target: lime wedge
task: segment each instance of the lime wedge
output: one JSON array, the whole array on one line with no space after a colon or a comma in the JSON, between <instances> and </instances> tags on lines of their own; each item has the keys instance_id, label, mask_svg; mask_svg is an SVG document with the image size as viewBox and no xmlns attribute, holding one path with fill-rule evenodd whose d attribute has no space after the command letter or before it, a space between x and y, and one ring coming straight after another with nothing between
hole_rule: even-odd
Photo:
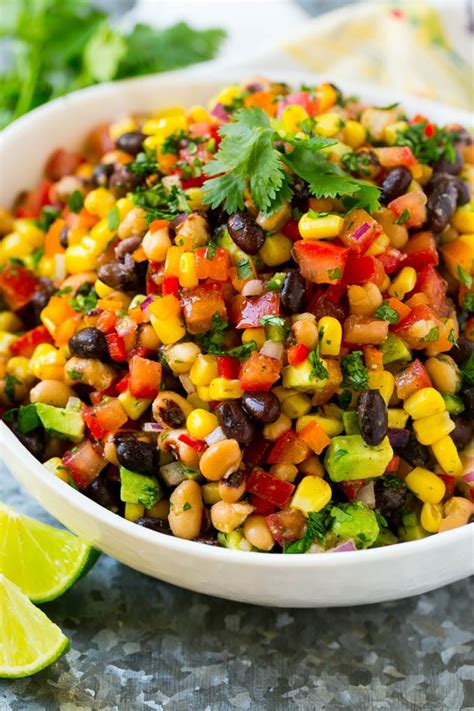
<instances>
[{"instance_id":1,"label":"lime wedge","mask_svg":"<svg viewBox=\"0 0 474 711\"><path fill-rule=\"evenodd\" d=\"M91 568L99 555L97 551L67 531L57 529L18 513L4 504L0 504L0 572L19 587L34 603L41 603L50 601L60 596Z\"/></svg>"},{"instance_id":2,"label":"lime wedge","mask_svg":"<svg viewBox=\"0 0 474 711\"><path fill-rule=\"evenodd\" d=\"M0 574L0 678L16 678L29 676L43 669L53 663L68 649L69 643L57 625L50 621L44 613L33 605L28 598L16 585Z\"/></svg>"}]
</instances>

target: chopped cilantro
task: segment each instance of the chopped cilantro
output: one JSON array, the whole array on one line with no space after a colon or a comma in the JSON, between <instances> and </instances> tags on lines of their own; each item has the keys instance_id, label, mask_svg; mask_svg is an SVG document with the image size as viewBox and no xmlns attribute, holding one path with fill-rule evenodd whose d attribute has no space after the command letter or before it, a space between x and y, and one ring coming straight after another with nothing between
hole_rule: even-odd
<instances>
[{"instance_id":1,"label":"chopped cilantro","mask_svg":"<svg viewBox=\"0 0 474 711\"><path fill-rule=\"evenodd\" d=\"M343 449L339 449L334 453L333 458L334 461L338 461L341 458L349 454L348 450Z\"/></svg>"},{"instance_id":2,"label":"chopped cilantro","mask_svg":"<svg viewBox=\"0 0 474 711\"><path fill-rule=\"evenodd\" d=\"M286 323L285 319L283 317L275 315L266 315L261 317L259 322L261 326L266 326L285 327Z\"/></svg>"},{"instance_id":3,"label":"chopped cilantro","mask_svg":"<svg viewBox=\"0 0 474 711\"><path fill-rule=\"evenodd\" d=\"M44 255L44 249L41 247L37 249L32 253L31 258L32 266L33 270L36 269L41 259Z\"/></svg>"},{"instance_id":4,"label":"chopped cilantro","mask_svg":"<svg viewBox=\"0 0 474 711\"><path fill-rule=\"evenodd\" d=\"M279 291L282 289L286 274L285 272L278 272L273 274L273 275L267 283L267 289L270 290Z\"/></svg>"},{"instance_id":5,"label":"chopped cilantro","mask_svg":"<svg viewBox=\"0 0 474 711\"><path fill-rule=\"evenodd\" d=\"M185 502L183 505L183 512L189 511L192 507L188 502Z\"/></svg>"},{"instance_id":6,"label":"chopped cilantro","mask_svg":"<svg viewBox=\"0 0 474 711\"><path fill-rule=\"evenodd\" d=\"M211 239L207 245L207 246L205 254L206 259L211 260L215 257L217 250L218 246L216 242L212 240Z\"/></svg>"},{"instance_id":7,"label":"chopped cilantro","mask_svg":"<svg viewBox=\"0 0 474 711\"><path fill-rule=\"evenodd\" d=\"M398 107L399 106L399 102L395 102L386 106L378 107L373 107L376 109L380 111L387 111L392 110Z\"/></svg>"},{"instance_id":8,"label":"chopped cilantro","mask_svg":"<svg viewBox=\"0 0 474 711\"><path fill-rule=\"evenodd\" d=\"M325 542L325 537L331 525L331 507L328 505L318 512L313 512L309 513L307 521L307 527L304 536L298 540L293 542L288 542L284 544L283 551L286 554L301 554L306 553L314 542L317 541L323 546Z\"/></svg>"},{"instance_id":9,"label":"chopped cilantro","mask_svg":"<svg viewBox=\"0 0 474 711\"><path fill-rule=\"evenodd\" d=\"M405 208L397 219L394 220L394 224L401 225L405 224L410 218L411 216L410 212Z\"/></svg>"},{"instance_id":10,"label":"chopped cilantro","mask_svg":"<svg viewBox=\"0 0 474 711\"><path fill-rule=\"evenodd\" d=\"M456 340L455 333L454 329L451 329L448 336L448 341L454 344L456 343Z\"/></svg>"},{"instance_id":11,"label":"chopped cilantro","mask_svg":"<svg viewBox=\"0 0 474 711\"><path fill-rule=\"evenodd\" d=\"M359 391L366 390L368 387L368 370L363 364L363 355L361 351L353 351L353 352L341 358L341 365L343 376L342 386L352 388Z\"/></svg>"},{"instance_id":12,"label":"chopped cilantro","mask_svg":"<svg viewBox=\"0 0 474 711\"><path fill-rule=\"evenodd\" d=\"M35 404L28 405L19 407L18 416L18 424L20 432L24 434L28 433L33 430L40 425L40 421L37 413Z\"/></svg>"},{"instance_id":13,"label":"chopped cilantro","mask_svg":"<svg viewBox=\"0 0 474 711\"><path fill-rule=\"evenodd\" d=\"M85 284L79 288L79 289L75 296L70 299L70 304L75 311L83 313L88 313L92 311L96 308L98 299L93 286L89 284Z\"/></svg>"},{"instance_id":14,"label":"chopped cilantro","mask_svg":"<svg viewBox=\"0 0 474 711\"><path fill-rule=\"evenodd\" d=\"M458 277L459 281L468 289L472 288L473 279L472 281L472 276L464 269L459 265L458 265L456 270Z\"/></svg>"},{"instance_id":15,"label":"chopped cilantro","mask_svg":"<svg viewBox=\"0 0 474 711\"><path fill-rule=\"evenodd\" d=\"M212 320L212 325L210 330L206 333L200 336L199 340L204 350L210 353L222 352L222 344L225 332L228 328L228 323L222 319L219 314L214 314Z\"/></svg>"},{"instance_id":16,"label":"chopped cilantro","mask_svg":"<svg viewBox=\"0 0 474 711\"><path fill-rule=\"evenodd\" d=\"M72 212L79 213L83 206L84 201L84 197L82 193L78 190L74 190L70 196L68 200L68 209Z\"/></svg>"},{"instance_id":17,"label":"chopped cilantro","mask_svg":"<svg viewBox=\"0 0 474 711\"><path fill-rule=\"evenodd\" d=\"M50 205L45 205L42 209L40 216L36 221L36 225L43 231L46 232L54 221L55 221L60 214L60 210Z\"/></svg>"},{"instance_id":18,"label":"chopped cilantro","mask_svg":"<svg viewBox=\"0 0 474 711\"><path fill-rule=\"evenodd\" d=\"M244 344L227 350L222 352L226 355L230 355L239 359L244 359L248 357L257 349L257 345L255 341L251 340Z\"/></svg>"},{"instance_id":19,"label":"chopped cilantro","mask_svg":"<svg viewBox=\"0 0 474 711\"><path fill-rule=\"evenodd\" d=\"M461 369L461 373L463 377L463 380L467 385L474 386L474 353L471 353L469 359L462 365Z\"/></svg>"},{"instance_id":20,"label":"chopped cilantro","mask_svg":"<svg viewBox=\"0 0 474 711\"><path fill-rule=\"evenodd\" d=\"M345 389L338 395L339 404L342 410L344 410L344 411L348 409L352 401L352 394L349 390Z\"/></svg>"},{"instance_id":21,"label":"chopped cilantro","mask_svg":"<svg viewBox=\"0 0 474 711\"><path fill-rule=\"evenodd\" d=\"M388 525L387 521L383 515L376 511L375 512L375 516L378 524L380 528L387 527Z\"/></svg>"},{"instance_id":22,"label":"chopped cilantro","mask_svg":"<svg viewBox=\"0 0 474 711\"><path fill-rule=\"evenodd\" d=\"M336 522L341 523L352 520L353 518L352 514L345 510L335 505L330 511L330 515Z\"/></svg>"},{"instance_id":23,"label":"chopped cilantro","mask_svg":"<svg viewBox=\"0 0 474 711\"><path fill-rule=\"evenodd\" d=\"M150 188L146 188L138 187L132 195L134 203L146 211L146 219L148 223L158 219L164 219L171 220L181 213L189 214L191 212L185 193L177 185L173 185L169 191L166 190L161 181Z\"/></svg>"},{"instance_id":24,"label":"chopped cilantro","mask_svg":"<svg viewBox=\"0 0 474 711\"><path fill-rule=\"evenodd\" d=\"M5 383L4 390L5 394L10 401L13 402L15 401L15 385L22 383L14 376L10 374L6 374L5 379Z\"/></svg>"},{"instance_id":25,"label":"chopped cilantro","mask_svg":"<svg viewBox=\"0 0 474 711\"><path fill-rule=\"evenodd\" d=\"M68 371L67 370L67 374L70 379L75 381L76 380L81 380L82 378L82 372L76 369L72 369Z\"/></svg>"},{"instance_id":26,"label":"chopped cilantro","mask_svg":"<svg viewBox=\"0 0 474 711\"><path fill-rule=\"evenodd\" d=\"M327 271L327 275L330 280L337 280L341 278L341 271L338 267Z\"/></svg>"},{"instance_id":27,"label":"chopped cilantro","mask_svg":"<svg viewBox=\"0 0 474 711\"><path fill-rule=\"evenodd\" d=\"M120 222L120 216L119 211L117 205L114 206L108 214L107 218L108 226L111 231L115 231L118 229Z\"/></svg>"},{"instance_id":28,"label":"chopped cilantro","mask_svg":"<svg viewBox=\"0 0 474 711\"><path fill-rule=\"evenodd\" d=\"M156 159L155 151L149 151L145 150L146 151L138 153L134 161L128 164L127 168L136 175L143 177L147 177L160 172L159 165Z\"/></svg>"},{"instance_id":29,"label":"chopped cilantro","mask_svg":"<svg viewBox=\"0 0 474 711\"><path fill-rule=\"evenodd\" d=\"M467 312L468 313L473 313L474 311L474 292L468 292L464 295L463 306L463 310Z\"/></svg>"},{"instance_id":30,"label":"chopped cilantro","mask_svg":"<svg viewBox=\"0 0 474 711\"><path fill-rule=\"evenodd\" d=\"M329 373L322 360L317 349L310 352L308 358L310 363L312 367L310 374L310 379L325 379L329 377Z\"/></svg>"},{"instance_id":31,"label":"chopped cilantro","mask_svg":"<svg viewBox=\"0 0 474 711\"><path fill-rule=\"evenodd\" d=\"M427 136L425 131L427 124L426 120L415 124L410 124L407 129L398 131L395 141L395 145L409 147L418 161L425 164L432 164L444 157L449 161L454 163L456 159L454 144L456 136L439 127L435 126L432 135Z\"/></svg>"},{"instance_id":32,"label":"chopped cilantro","mask_svg":"<svg viewBox=\"0 0 474 711\"><path fill-rule=\"evenodd\" d=\"M433 342L439 339L439 328L437 327L433 327L428 333L422 340L424 341L422 342Z\"/></svg>"},{"instance_id":33,"label":"chopped cilantro","mask_svg":"<svg viewBox=\"0 0 474 711\"><path fill-rule=\"evenodd\" d=\"M396 488L402 486L406 486L403 481L393 474L388 473L382 476L380 480L381 484L386 488Z\"/></svg>"},{"instance_id":34,"label":"chopped cilantro","mask_svg":"<svg viewBox=\"0 0 474 711\"><path fill-rule=\"evenodd\" d=\"M55 295L59 297L68 294L72 292L72 287L70 286L66 286L56 292Z\"/></svg>"},{"instance_id":35,"label":"chopped cilantro","mask_svg":"<svg viewBox=\"0 0 474 711\"><path fill-rule=\"evenodd\" d=\"M399 313L395 309L391 307L385 302L378 307L375 312L375 317L386 321L393 325L397 323L400 317Z\"/></svg>"},{"instance_id":36,"label":"chopped cilantro","mask_svg":"<svg viewBox=\"0 0 474 711\"><path fill-rule=\"evenodd\" d=\"M249 258L243 258L236 264L237 270L237 275L239 279L245 280L251 278L254 274Z\"/></svg>"}]
</instances>

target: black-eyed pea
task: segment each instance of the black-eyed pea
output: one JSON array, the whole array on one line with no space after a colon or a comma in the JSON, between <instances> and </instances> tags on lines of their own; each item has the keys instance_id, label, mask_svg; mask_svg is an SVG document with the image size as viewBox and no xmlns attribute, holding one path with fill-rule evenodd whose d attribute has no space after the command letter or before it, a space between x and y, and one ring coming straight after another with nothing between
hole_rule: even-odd
<instances>
[{"instance_id":1,"label":"black-eyed pea","mask_svg":"<svg viewBox=\"0 0 474 711\"><path fill-rule=\"evenodd\" d=\"M92 386L96 390L106 390L111 384L116 377L116 371L110 366L101 362L97 359L85 358L80 358L73 355L66 363L64 367L64 373L66 384L73 385L79 383Z\"/></svg>"},{"instance_id":2,"label":"black-eyed pea","mask_svg":"<svg viewBox=\"0 0 474 711\"><path fill-rule=\"evenodd\" d=\"M270 470L270 474L276 478L282 480L282 481L293 482L296 477L298 473L298 468L293 464L276 464L271 466Z\"/></svg>"},{"instance_id":3,"label":"black-eyed pea","mask_svg":"<svg viewBox=\"0 0 474 711\"><path fill-rule=\"evenodd\" d=\"M259 550L264 551L270 551L273 547L275 542L264 517L265 516L252 514L245 521L243 525L243 529L245 537L250 544Z\"/></svg>"},{"instance_id":4,"label":"black-eyed pea","mask_svg":"<svg viewBox=\"0 0 474 711\"><path fill-rule=\"evenodd\" d=\"M474 515L474 503L463 497L454 496L449 499L444 506L444 517L442 520L439 527L439 532L450 530L467 524L471 516Z\"/></svg>"},{"instance_id":5,"label":"black-eyed pea","mask_svg":"<svg viewBox=\"0 0 474 711\"><path fill-rule=\"evenodd\" d=\"M171 495L169 501L170 509L168 517L169 525L173 534L177 537L189 540L196 538L199 534L201 527L203 511L201 488L199 484L193 480L185 480L178 485Z\"/></svg>"},{"instance_id":6,"label":"black-eyed pea","mask_svg":"<svg viewBox=\"0 0 474 711\"><path fill-rule=\"evenodd\" d=\"M246 519L253 511L255 508L246 502L241 502L231 503L223 501L219 501L211 507L211 520L214 528L223 533L229 533L241 526Z\"/></svg>"},{"instance_id":7,"label":"black-eyed pea","mask_svg":"<svg viewBox=\"0 0 474 711\"><path fill-rule=\"evenodd\" d=\"M173 451L181 463L186 466L193 467L197 467L201 456L199 452L181 440L180 437L187 434L187 429L182 429L166 430L159 435L158 440L158 447L161 451L166 452Z\"/></svg>"},{"instance_id":8,"label":"black-eyed pea","mask_svg":"<svg viewBox=\"0 0 474 711\"><path fill-rule=\"evenodd\" d=\"M245 476L244 471L238 470L221 479L218 483L218 493L221 499L229 503L233 503L239 500L245 492L246 488Z\"/></svg>"},{"instance_id":9,"label":"black-eyed pea","mask_svg":"<svg viewBox=\"0 0 474 711\"><path fill-rule=\"evenodd\" d=\"M217 481L237 470L240 465L242 457L242 453L238 442L234 439L222 440L210 445L206 451L202 454L199 464L200 470L204 477L210 481Z\"/></svg>"},{"instance_id":10,"label":"black-eyed pea","mask_svg":"<svg viewBox=\"0 0 474 711\"><path fill-rule=\"evenodd\" d=\"M75 397L75 393L73 389L62 381L50 379L46 379L41 381L30 390L30 403L42 403L63 408L65 407L70 397Z\"/></svg>"},{"instance_id":11,"label":"black-eyed pea","mask_svg":"<svg viewBox=\"0 0 474 711\"><path fill-rule=\"evenodd\" d=\"M143 236L147 232L148 224L146 220L145 211L138 207L130 210L120 224L118 230L118 236L121 240L129 237L135 235Z\"/></svg>"}]
</instances>

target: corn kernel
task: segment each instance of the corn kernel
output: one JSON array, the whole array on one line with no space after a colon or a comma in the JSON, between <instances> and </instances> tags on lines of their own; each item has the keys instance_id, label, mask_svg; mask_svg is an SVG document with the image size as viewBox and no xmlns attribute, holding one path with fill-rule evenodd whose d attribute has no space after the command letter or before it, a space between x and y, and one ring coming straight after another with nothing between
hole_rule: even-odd
<instances>
[{"instance_id":1,"label":"corn kernel","mask_svg":"<svg viewBox=\"0 0 474 711\"><path fill-rule=\"evenodd\" d=\"M463 465L460 458L453 440L450 436L445 436L432 445L432 451L440 466L447 475L458 476L463 473Z\"/></svg>"},{"instance_id":2,"label":"corn kernel","mask_svg":"<svg viewBox=\"0 0 474 711\"><path fill-rule=\"evenodd\" d=\"M336 318L327 316L329 317L322 317L318 323L320 354L324 356L337 356L340 352L342 337L342 328L340 323Z\"/></svg>"},{"instance_id":3,"label":"corn kernel","mask_svg":"<svg viewBox=\"0 0 474 711\"><path fill-rule=\"evenodd\" d=\"M451 220L451 223L461 234L474 233L474 203L473 201L457 209Z\"/></svg>"},{"instance_id":4,"label":"corn kernel","mask_svg":"<svg viewBox=\"0 0 474 711\"><path fill-rule=\"evenodd\" d=\"M284 388L283 386L277 386L272 389L272 391L277 397L280 403L282 403L289 397L294 394L298 392L297 390L288 388Z\"/></svg>"},{"instance_id":5,"label":"corn kernel","mask_svg":"<svg viewBox=\"0 0 474 711\"><path fill-rule=\"evenodd\" d=\"M43 343L38 345L35 349L30 360L30 371L40 380L52 379L55 380L63 380L64 374L64 366L66 362L66 358L64 352L56 348L50 344Z\"/></svg>"},{"instance_id":6,"label":"corn kernel","mask_svg":"<svg viewBox=\"0 0 474 711\"><path fill-rule=\"evenodd\" d=\"M291 422L290 418L283 413L281 413L277 420L270 424L265 425L263 429L263 434L264 438L273 441L277 440L283 433L291 429Z\"/></svg>"},{"instance_id":7,"label":"corn kernel","mask_svg":"<svg viewBox=\"0 0 474 711\"><path fill-rule=\"evenodd\" d=\"M298 509L306 516L312 512L317 512L324 508L331 500L332 492L331 488L325 480L317 476L305 476L298 485L291 502L291 508Z\"/></svg>"},{"instance_id":8,"label":"corn kernel","mask_svg":"<svg viewBox=\"0 0 474 711\"><path fill-rule=\"evenodd\" d=\"M104 298L114 291L113 289L101 281L97 279L95 283L94 284L94 289L97 294L100 298Z\"/></svg>"},{"instance_id":9,"label":"corn kernel","mask_svg":"<svg viewBox=\"0 0 474 711\"><path fill-rule=\"evenodd\" d=\"M30 369L30 362L28 358L21 356L17 356L10 358L7 364L6 371L8 374L13 376L19 380L27 386L32 384L35 378Z\"/></svg>"},{"instance_id":10,"label":"corn kernel","mask_svg":"<svg viewBox=\"0 0 474 711\"><path fill-rule=\"evenodd\" d=\"M417 438L420 443L426 445L431 445L446 436L455 428L455 424L450 418L448 412L443 412L437 414L422 418L413 422L413 428Z\"/></svg>"},{"instance_id":11,"label":"corn kernel","mask_svg":"<svg viewBox=\"0 0 474 711\"><path fill-rule=\"evenodd\" d=\"M208 403L208 401L201 400L196 390L185 398L192 406L195 409L202 409L208 411L210 410Z\"/></svg>"},{"instance_id":12,"label":"corn kernel","mask_svg":"<svg viewBox=\"0 0 474 711\"><path fill-rule=\"evenodd\" d=\"M44 239L44 233L40 228L36 226L32 220L28 219L15 220L14 227L16 232L24 242L28 243L33 249L37 249L42 246Z\"/></svg>"},{"instance_id":13,"label":"corn kernel","mask_svg":"<svg viewBox=\"0 0 474 711\"><path fill-rule=\"evenodd\" d=\"M118 211L119 217L119 221L121 222L131 210L135 208L135 204L131 198L124 197L117 200L116 205Z\"/></svg>"},{"instance_id":14,"label":"corn kernel","mask_svg":"<svg viewBox=\"0 0 474 711\"><path fill-rule=\"evenodd\" d=\"M390 245L390 239L387 235L383 233L376 238L372 243L369 248L365 253L366 255L373 256L377 256L383 253L387 250Z\"/></svg>"},{"instance_id":15,"label":"corn kernel","mask_svg":"<svg viewBox=\"0 0 474 711\"><path fill-rule=\"evenodd\" d=\"M303 239L307 240L318 239L330 239L340 235L344 227L344 219L340 215L332 214L313 217L307 213L300 218L298 225L299 232Z\"/></svg>"},{"instance_id":16,"label":"corn kernel","mask_svg":"<svg viewBox=\"0 0 474 711\"><path fill-rule=\"evenodd\" d=\"M437 414L442 412L446 409L444 400L441 394L433 388L428 387L415 391L404 403L404 408L409 415L415 420Z\"/></svg>"},{"instance_id":17,"label":"corn kernel","mask_svg":"<svg viewBox=\"0 0 474 711\"><path fill-rule=\"evenodd\" d=\"M178 341L186 335L186 331L182 319L178 316L172 316L166 319L159 319L152 315L150 317L151 323L158 337L163 344L168 345Z\"/></svg>"},{"instance_id":18,"label":"corn kernel","mask_svg":"<svg viewBox=\"0 0 474 711\"><path fill-rule=\"evenodd\" d=\"M427 531L431 533L437 533L439 530L441 521L443 517L443 512L441 504L426 503L424 503L421 511L420 520L422 527Z\"/></svg>"},{"instance_id":19,"label":"corn kernel","mask_svg":"<svg viewBox=\"0 0 474 711\"><path fill-rule=\"evenodd\" d=\"M291 257L293 243L291 239L280 233L267 236L264 243L259 252L260 255L266 265L271 266L277 266L288 261Z\"/></svg>"},{"instance_id":20,"label":"corn kernel","mask_svg":"<svg viewBox=\"0 0 474 711\"><path fill-rule=\"evenodd\" d=\"M399 133L405 131L409 128L409 124L405 121L398 121L388 125L383 129L383 137L384 141L390 145L394 145Z\"/></svg>"},{"instance_id":21,"label":"corn kernel","mask_svg":"<svg viewBox=\"0 0 474 711\"><path fill-rule=\"evenodd\" d=\"M241 97L242 93L241 88L237 85L230 85L224 88L219 94L210 101L210 107L212 108L216 103L220 103L224 105L224 106L231 105L234 100Z\"/></svg>"},{"instance_id":22,"label":"corn kernel","mask_svg":"<svg viewBox=\"0 0 474 711\"><path fill-rule=\"evenodd\" d=\"M219 482L209 482L201 486L202 496L204 503L208 505L212 505L217 502L221 500L219 492Z\"/></svg>"},{"instance_id":23,"label":"corn kernel","mask_svg":"<svg viewBox=\"0 0 474 711\"><path fill-rule=\"evenodd\" d=\"M60 457L52 457L43 463L43 466L57 477L62 480L66 483L69 483L69 474Z\"/></svg>"},{"instance_id":24,"label":"corn kernel","mask_svg":"<svg viewBox=\"0 0 474 711\"><path fill-rule=\"evenodd\" d=\"M203 402L209 402L213 399L212 398L210 394L210 389L208 385L197 385L196 388L198 396Z\"/></svg>"},{"instance_id":25,"label":"corn kernel","mask_svg":"<svg viewBox=\"0 0 474 711\"><path fill-rule=\"evenodd\" d=\"M427 184L431 178L433 173L433 168L430 166L426 164L419 164L420 170L421 170L421 174L418 179L419 183L423 186Z\"/></svg>"},{"instance_id":26,"label":"corn kernel","mask_svg":"<svg viewBox=\"0 0 474 711\"><path fill-rule=\"evenodd\" d=\"M7 331L13 333L22 330L23 324L19 317L14 313L10 311L0 311L0 331Z\"/></svg>"},{"instance_id":27,"label":"corn kernel","mask_svg":"<svg viewBox=\"0 0 474 711\"><path fill-rule=\"evenodd\" d=\"M211 124L214 118L210 114L203 106L199 105L195 105L190 108L187 113L188 118L194 123L202 123L206 122Z\"/></svg>"},{"instance_id":28,"label":"corn kernel","mask_svg":"<svg viewBox=\"0 0 474 711\"><path fill-rule=\"evenodd\" d=\"M184 191L187 197L189 208L193 211L200 211L205 210L207 206L204 203L204 192L200 188L197 187L193 188L189 188Z\"/></svg>"},{"instance_id":29,"label":"corn kernel","mask_svg":"<svg viewBox=\"0 0 474 711\"><path fill-rule=\"evenodd\" d=\"M133 420L137 420L144 413L151 403L151 399L135 398L127 389L118 396L118 399L122 407L129 418Z\"/></svg>"},{"instance_id":30,"label":"corn kernel","mask_svg":"<svg viewBox=\"0 0 474 711\"><path fill-rule=\"evenodd\" d=\"M179 282L181 287L186 288L192 288L198 285L199 281L197 275L197 271L195 257L194 253L190 252L186 252L181 255L179 265Z\"/></svg>"},{"instance_id":31,"label":"corn kernel","mask_svg":"<svg viewBox=\"0 0 474 711\"><path fill-rule=\"evenodd\" d=\"M237 399L241 397L243 393L238 379L230 379L219 377L212 379L209 385L209 392L212 400Z\"/></svg>"},{"instance_id":32,"label":"corn kernel","mask_svg":"<svg viewBox=\"0 0 474 711\"><path fill-rule=\"evenodd\" d=\"M259 350L264 344L266 340L265 330L262 326L257 328L250 328L243 330L241 339L243 344L247 343L254 340Z\"/></svg>"},{"instance_id":33,"label":"corn kernel","mask_svg":"<svg viewBox=\"0 0 474 711\"><path fill-rule=\"evenodd\" d=\"M17 336L6 331L0 331L0 356L7 356L11 353L10 349L13 344L17 339Z\"/></svg>"},{"instance_id":34,"label":"corn kernel","mask_svg":"<svg viewBox=\"0 0 474 711\"><path fill-rule=\"evenodd\" d=\"M202 440L214 430L219 424L217 417L212 413L203 409L194 409L188 416L186 422L186 426L191 436Z\"/></svg>"},{"instance_id":35,"label":"corn kernel","mask_svg":"<svg viewBox=\"0 0 474 711\"><path fill-rule=\"evenodd\" d=\"M347 120L343 129L344 142L354 150L361 147L365 143L367 136L366 128L359 122L354 120Z\"/></svg>"},{"instance_id":36,"label":"corn kernel","mask_svg":"<svg viewBox=\"0 0 474 711\"><path fill-rule=\"evenodd\" d=\"M114 142L123 134L129 132L137 130L137 123L133 118L129 117L125 117L120 120L114 123L109 126L109 133L111 137Z\"/></svg>"},{"instance_id":37,"label":"corn kernel","mask_svg":"<svg viewBox=\"0 0 474 711\"><path fill-rule=\"evenodd\" d=\"M414 289L417 279L417 274L414 268L410 267L404 267L388 288L388 293L392 296L401 300L403 299L405 295Z\"/></svg>"},{"instance_id":38,"label":"corn kernel","mask_svg":"<svg viewBox=\"0 0 474 711\"><path fill-rule=\"evenodd\" d=\"M388 408L388 428L404 429L406 424L408 420L409 415L403 409L397 408Z\"/></svg>"},{"instance_id":39,"label":"corn kernel","mask_svg":"<svg viewBox=\"0 0 474 711\"><path fill-rule=\"evenodd\" d=\"M283 125L287 132L296 133L300 131L302 122L309 118L309 116L305 109L301 106L296 104L287 106L282 113L281 118Z\"/></svg>"},{"instance_id":40,"label":"corn kernel","mask_svg":"<svg viewBox=\"0 0 474 711\"><path fill-rule=\"evenodd\" d=\"M196 386L208 386L212 380L218 377L217 361L216 356L199 354L196 359L191 368L189 375L191 382Z\"/></svg>"},{"instance_id":41,"label":"corn kernel","mask_svg":"<svg viewBox=\"0 0 474 711\"><path fill-rule=\"evenodd\" d=\"M84 200L84 208L91 214L102 218L106 217L115 204L116 200L114 196L110 191L103 187L100 187L88 193Z\"/></svg>"},{"instance_id":42,"label":"corn kernel","mask_svg":"<svg viewBox=\"0 0 474 711\"><path fill-rule=\"evenodd\" d=\"M319 415L305 415L298 418L296 422L296 431L297 433L304 429L309 424L313 422L317 423L329 437L333 437L342 433L343 429L343 424L341 420L331 417L326 417Z\"/></svg>"},{"instance_id":43,"label":"corn kernel","mask_svg":"<svg viewBox=\"0 0 474 711\"><path fill-rule=\"evenodd\" d=\"M135 521L140 518L144 516L145 511L145 507L141 504L126 502L125 505L125 510L124 515L126 520L131 521Z\"/></svg>"},{"instance_id":44,"label":"corn kernel","mask_svg":"<svg viewBox=\"0 0 474 711\"><path fill-rule=\"evenodd\" d=\"M54 279L56 271L56 261L54 257L49 257L43 256L40 260L36 268L36 272L38 276L43 277ZM26 266L33 270L33 264ZM59 257L63 255L55 255Z\"/></svg>"},{"instance_id":45,"label":"corn kernel","mask_svg":"<svg viewBox=\"0 0 474 711\"><path fill-rule=\"evenodd\" d=\"M405 482L408 488L422 501L426 503L437 504L444 498L446 488L444 482L437 475L430 471L421 467L416 467L406 477Z\"/></svg>"},{"instance_id":46,"label":"corn kernel","mask_svg":"<svg viewBox=\"0 0 474 711\"><path fill-rule=\"evenodd\" d=\"M172 115L156 119L148 119L142 128L142 132L148 135L152 135L156 142L155 147L159 145L169 136L180 131L185 131L187 128L187 121L183 111L181 114Z\"/></svg>"},{"instance_id":47,"label":"corn kernel","mask_svg":"<svg viewBox=\"0 0 474 711\"><path fill-rule=\"evenodd\" d=\"M31 254L34 248L16 232L13 232L5 237L2 242L2 249L7 259L14 258L24 258Z\"/></svg>"},{"instance_id":48,"label":"corn kernel","mask_svg":"<svg viewBox=\"0 0 474 711\"><path fill-rule=\"evenodd\" d=\"M320 135L330 138L336 135L344 127L344 122L338 114L334 113L324 113L317 116L315 123L314 132Z\"/></svg>"},{"instance_id":49,"label":"corn kernel","mask_svg":"<svg viewBox=\"0 0 474 711\"><path fill-rule=\"evenodd\" d=\"M281 407L282 412L291 419L295 419L306 415L311 409L311 399L302 393L296 393L285 399Z\"/></svg>"},{"instance_id":50,"label":"corn kernel","mask_svg":"<svg viewBox=\"0 0 474 711\"><path fill-rule=\"evenodd\" d=\"M71 275L80 274L80 273L94 270L97 262L97 257L89 252L80 242L79 244L68 246L65 252L65 264L67 273Z\"/></svg>"},{"instance_id":51,"label":"corn kernel","mask_svg":"<svg viewBox=\"0 0 474 711\"><path fill-rule=\"evenodd\" d=\"M393 374L386 370L381 371L369 371L368 380L370 390L371 389L378 390L386 405L388 405L393 394L395 385L395 380Z\"/></svg>"}]
</instances>

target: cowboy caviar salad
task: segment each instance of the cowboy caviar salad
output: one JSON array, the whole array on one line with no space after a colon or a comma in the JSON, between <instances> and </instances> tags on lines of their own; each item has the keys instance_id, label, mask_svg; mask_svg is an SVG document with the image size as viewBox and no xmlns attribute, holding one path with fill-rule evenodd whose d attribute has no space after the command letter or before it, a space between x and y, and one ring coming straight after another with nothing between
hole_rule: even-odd
<instances>
[{"instance_id":1,"label":"cowboy caviar salad","mask_svg":"<svg viewBox=\"0 0 474 711\"><path fill-rule=\"evenodd\" d=\"M1 211L0 276L0 400L5 423L50 473L105 507L140 526L187 539L240 550L295 553L355 550L413 540L467 524L473 516L474 465L471 440L474 403L474 217L471 189L474 176L473 138L462 125L439 126L423 115L408 117L399 105L372 107L326 83L296 90L261 78L226 88L207 106L175 107L93 128L80 152L61 147L48 159L43 180L35 189L20 195L12 211Z\"/></svg>"}]
</instances>

